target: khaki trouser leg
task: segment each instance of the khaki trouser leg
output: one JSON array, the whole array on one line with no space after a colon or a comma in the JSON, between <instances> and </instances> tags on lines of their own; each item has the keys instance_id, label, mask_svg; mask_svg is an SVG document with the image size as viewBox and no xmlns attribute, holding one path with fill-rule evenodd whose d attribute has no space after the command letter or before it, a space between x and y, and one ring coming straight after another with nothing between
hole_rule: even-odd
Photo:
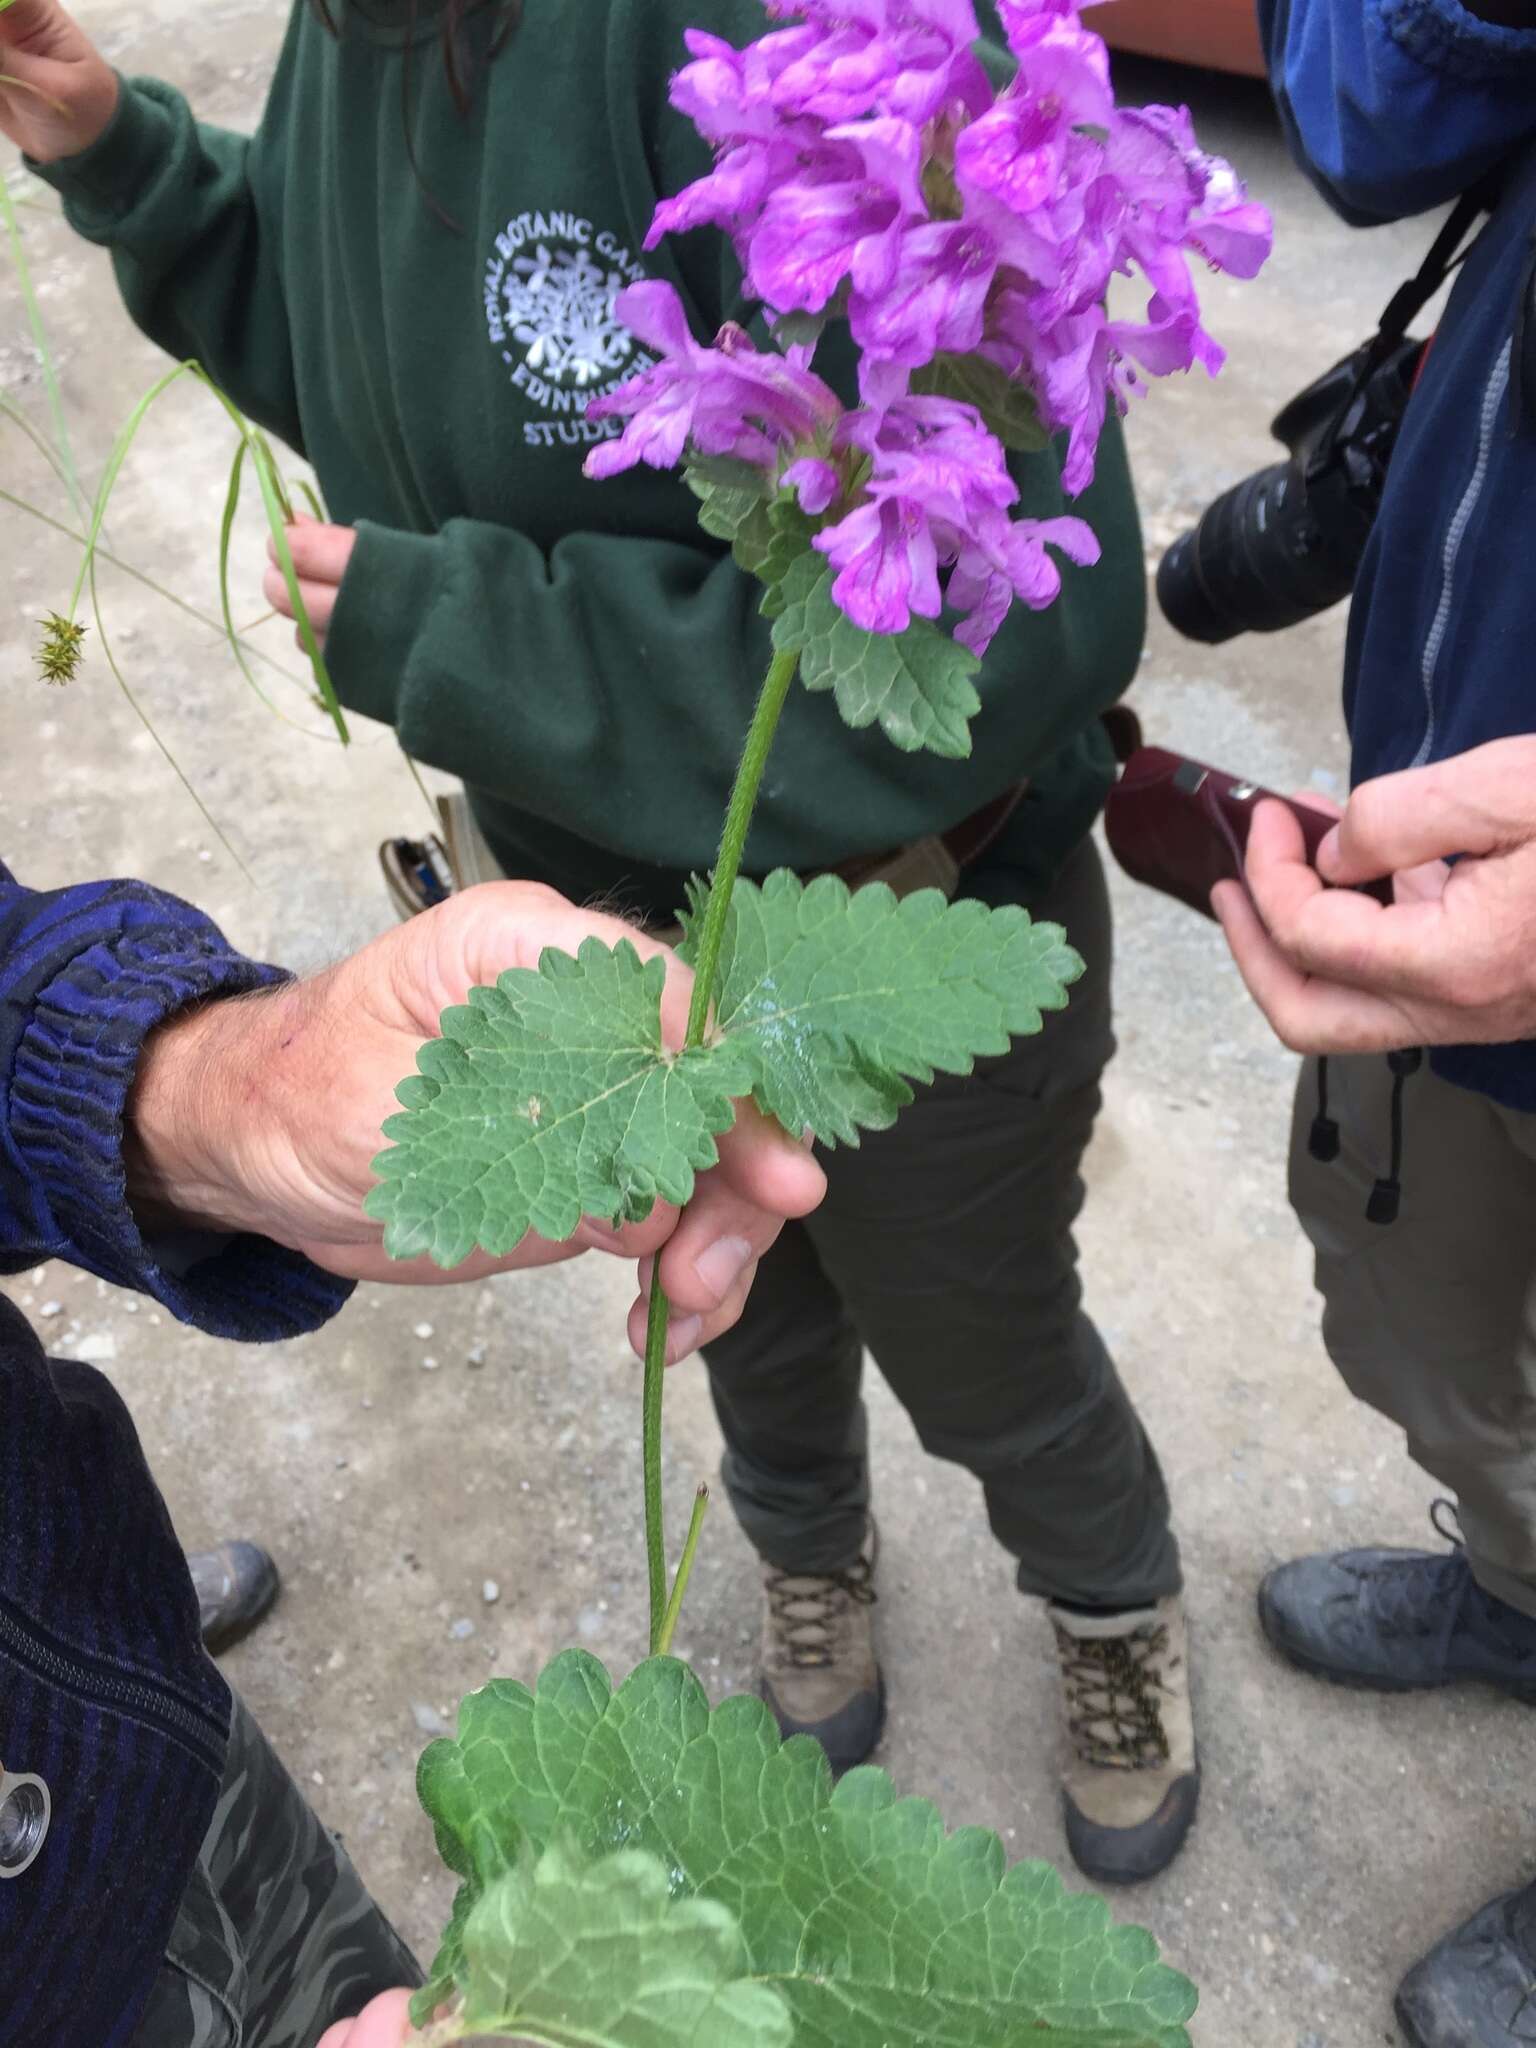
<instances>
[{"instance_id":1,"label":"khaki trouser leg","mask_svg":"<svg viewBox=\"0 0 1536 2048\"><path fill-rule=\"evenodd\" d=\"M1403 1194L1399 1219L1388 1227L1370 1223L1364 1214L1372 1184L1388 1168L1392 1077L1384 1057L1330 1059L1328 1104L1340 1127L1342 1154L1332 1165L1311 1158L1307 1141L1317 1105L1316 1061L1305 1062L1295 1102L1290 1175L1292 1204L1315 1249L1317 1285L1324 1298L1323 1337L1330 1356L1354 1394L1403 1427L1412 1457L1456 1494L1470 1561L1480 1584L1525 1612L1536 1616L1536 1120L1436 1078L1427 1063L1405 1084Z\"/></svg>"}]
</instances>

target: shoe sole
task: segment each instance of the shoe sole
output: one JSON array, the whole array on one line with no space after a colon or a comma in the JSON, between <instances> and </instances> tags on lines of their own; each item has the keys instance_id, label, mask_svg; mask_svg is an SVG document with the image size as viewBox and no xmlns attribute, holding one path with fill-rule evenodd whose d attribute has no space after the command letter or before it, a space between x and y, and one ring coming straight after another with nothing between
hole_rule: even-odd
<instances>
[{"instance_id":1,"label":"shoe sole","mask_svg":"<svg viewBox=\"0 0 1536 2048\"><path fill-rule=\"evenodd\" d=\"M1274 1618L1274 1610L1261 1589L1257 1605L1262 1632L1273 1650L1293 1668L1342 1690L1398 1695L1444 1690L1459 1685L1480 1685L1528 1706L1536 1706L1536 1688L1510 1685L1493 1678L1460 1675L1414 1681L1340 1669L1297 1649L1284 1635Z\"/></svg>"},{"instance_id":2,"label":"shoe sole","mask_svg":"<svg viewBox=\"0 0 1536 2048\"><path fill-rule=\"evenodd\" d=\"M773 1714L782 1739L787 1742L797 1736L805 1736L819 1744L823 1749L835 1779L839 1779L848 1772L867 1763L878 1747L886 1728L888 1703L887 1686L882 1669L878 1674L878 1691L876 1715L873 1732L867 1745L859 1756L843 1762L834 1757L824 1741L811 1726L793 1725L787 1733L763 1688L763 1682L759 1681L759 1695Z\"/></svg>"},{"instance_id":3,"label":"shoe sole","mask_svg":"<svg viewBox=\"0 0 1536 2048\"><path fill-rule=\"evenodd\" d=\"M1198 1763L1192 1775L1192 1790L1180 1825L1172 1835L1171 1845L1165 1848L1159 1843L1157 1862L1130 1868L1125 1863L1098 1862L1080 1839L1074 1839L1070 1805L1066 1807L1065 1822L1070 1856L1077 1869L1093 1884L1124 1889L1147 1883L1164 1874L1180 1855L1196 1822L1203 1779Z\"/></svg>"}]
</instances>

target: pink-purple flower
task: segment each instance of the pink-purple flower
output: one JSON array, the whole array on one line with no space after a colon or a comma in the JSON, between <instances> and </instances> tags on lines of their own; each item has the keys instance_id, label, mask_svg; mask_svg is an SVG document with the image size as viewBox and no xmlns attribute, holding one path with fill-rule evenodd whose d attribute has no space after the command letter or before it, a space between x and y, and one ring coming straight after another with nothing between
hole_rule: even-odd
<instances>
[{"instance_id":1,"label":"pink-purple flower","mask_svg":"<svg viewBox=\"0 0 1536 2048\"><path fill-rule=\"evenodd\" d=\"M622 295L619 313L663 360L592 410L628 420L622 438L593 451L590 473L725 454L760 471L765 492L789 492L820 527L813 542L834 568L833 597L860 626L887 633L947 611L964 614L956 636L980 651L1015 600L1047 605L1060 587L1051 548L1084 563L1097 549L1083 522L1016 520L1017 494L1000 443L973 407L910 395L911 377L939 359L974 357L1026 390L1045 426L1065 436L1062 483L1074 495L1090 483L1104 420L1150 378L1221 364L1221 349L1203 327L1192 262L1251 278L1268 254L1271 224L1226 163L1201 152L1186 109L1115 107L1104 43L1079 18L1091 0L997 0L1016 71L998 91L979 60L973 0L764 0L767 32L745 49L693 30L671 96L716 152L713 171L658 207L647 246L665 234L709 224L732 236L749 290L771 313L845 317L860 354L860 405L848 413L810 369L810 347L760 353L736 330L700 347L667 286L641 285ZM1115 279L1141 283L1141 305L1106 305Z\"/></svg>"}]
</instances>

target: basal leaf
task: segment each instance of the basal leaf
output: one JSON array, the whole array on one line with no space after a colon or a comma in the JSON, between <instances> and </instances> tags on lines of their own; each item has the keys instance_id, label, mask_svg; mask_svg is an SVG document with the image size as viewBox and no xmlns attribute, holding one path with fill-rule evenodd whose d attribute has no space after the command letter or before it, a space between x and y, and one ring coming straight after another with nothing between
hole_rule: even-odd
<instances>
[{"instance_id":1,"label":"basal leaf","mask_svg":"<svg viewBox=\"0 0 1536 2048\"><path fill-rule=\"evenodd\" d=\"M710 1901L739 1924L744 1973L775 1988L792 2016L795 2048L1186 2048L1193 1987L1159 1961L1150 1935L1113 1925L1101 1900L1068 1892L1053 1869L1034 1862L1009 1869L998 1837L974 1827L948 1835L930 1803L897 1799L884 1772L863 1768L834 1785L822 1749L805 1737L783 1744L765 1705L737 1697L714 1711L687 1668L667 1658L644 1663L617 1691L592 1657L573 1650L547 1668L535 1693L503 1679L468 1697L461 1708L457 1740L429 1748L421 1772L422 1798L465 1876L462 1932L446 1945L421 2004L456 1992L481 2004L480 1916L524 1858L567 1840L589 1858L639 1850L660 1860L674 1897Z\"/></svg>"},{"instance_id":2,"label":"basal leaf","mask_svg":"<svg viewBox=\"0 0 1536 2048\"><path fill-rule=\"evenodd\" d=\"M656 1856L629 1849L593 1861L563 1839L481 1890L462 1923L463 1991L449 2020L428 2029L433 2045L494 2035L541 2048L698 2048L789 2048L793 2029L788 2009L775 1988L746 1979L740 1927L726 1906L694 1896L674 1897L668 1869ZM417 2015L425 2023L433 2008L422 2002Z\"/></svg>"},{"instance_id":3,"label":"basal leaf","mask_svg":"<svg viewBox=\"0 0 1536 2048\"><path fill-rule=\"evenodd\" d=\"M901 634L874 635L853 624L830 595L835 573L822 556L810 552L791 564L781 585L782 606L773 632L778 650L799 652L801 678L811 691L833 690L842 719L857 730L877 722L897 747L909 752L925 749L948 758L964 758L972 751L969 722L982 703L970 679L981 666L977 657L926 619L915 618Z\"/></svg>"},{"instance_id":4,"label":"basal leaf","mask_svg":"<svg viewBox=\"0 0 1536 2048\"><path fill-rule=\"evenodd\" d=\"M405 1109L383 1126L393 1144L373 1162L380 1181L367 1198L367 1212L386 1223L385 1247L393 1258L427 1255L445 1268L460 1264L476 1246L502 1257L530 1230L559 1241L572 1235L584 1215L616 1222L643 1220L657 1198L683 1203L691 1196L695 1171L715 1163L714 1137L733 1121L732 1098L749 1084L727 1048L671 1055L663 1050L659 1015L665 965L657 958L643 965L627 941L612 950L589 939L575 958L547 951L537 970L509 970L494 987L473 989L467 1005L444 1012L441 1038L422 1046L417 1071L396 1092Z\"/></svg>"},{"instance_id":5,"label":"basal leaf","mask_svg":"<svg viewBox=\"0 0 1536 2048\"><path fill-rule=\"evenodd\" d=\"M715 1016L721 1037L749 1067L758 1103L792 1130L812 1129L823 1142L857 1142L858 1128L886 1128L911 1097L910 1081L931 1081L935 1072L970 1073L976 1056L1005 1053L1011 1038L1040 1031L1044 1012L1062 1009L1083 965L1058 925L1034 923L1021 907L990 908L970 899L950 904L934 889L899 899L881 883L852 892L834 875L804 884L789 871L777 871L760 889L738 883L727 922ZM707 896L697 885L685 921L685 959Z\"/></svg>"},{"instance_id":6,"label":"basal leaf","mask_svg":"<svg viewBox=\"0 0 1536 2048\"><path fill-rule=\"evenodd\" d=\"M940 354L929 364L913 372L910 386L914 393L942 396L973 405L1007 451L1018 453L1037 453L1049 445L1050 436L1040 419L1034 397L1026 386L1013 381L996 365L978 355Z\"/></svg>"}]
</instances>

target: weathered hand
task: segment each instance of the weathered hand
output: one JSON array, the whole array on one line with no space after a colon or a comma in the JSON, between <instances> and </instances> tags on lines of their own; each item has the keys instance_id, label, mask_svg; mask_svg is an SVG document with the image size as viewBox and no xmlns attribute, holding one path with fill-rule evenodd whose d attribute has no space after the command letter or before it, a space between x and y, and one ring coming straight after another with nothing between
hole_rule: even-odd
<instances>
[{"instance_id":1,"label":"weathered hand","mask_svg":"<svg viewBox=\"0 0 1536 2048\"><path fill-rule=\"evenodd\" d=\"M664 1283L680 1307L669 1354L679 1358L737 1320L758 1258L775 1240L784 1220L815 1208L825 1188L820 1170L804 1150L746 1103L683 1216L661 1204L646 1223L617 1230L590 1221L562 1245L528 1237L504 1260L478 1254L448 1274L424 1260L395 1263L383 1254L380 1227L361 1210L398 1082L411 1071L421 1041L436 1034L440 1013L511 966L534 967L546 947L574 953L585 938L629 939L644 957L668 950L610 917L581 911L541 885L508 882L477 887L387 933L350 959L312 979L243 999L211 1003L171 1021L148 1040L130 1106L130 1193L146 1213L268 1236L345 1278L422 1283L473 1280L498 1271L548 1264L596 1248L633 1258L661 1254ZM662 1008L668 1042L681 1044L692 976L673 960Z\"/></svg>"},{"instance_id":2,"label":"weathered hand","mask_svg":"<svg viewBox=\"0 0 1536 2048\"><path fill-rule=\"evenodd\" d=\"M317 2044L317 2048L404 2048L410 2037L408 2012L411 1994L402 1990L388 1992L373 2000L356 2020L340 2022L328 2029Z\"/></svg>"},{"instance_id":3,"label":"weathered hand","mask_svg":"<svg viewBox=\"0 0 1536 2048\"><path fill-rule=\"evenodd\" d=\"M16 0L0 14L0 132L38 162L49 162L79 154L100 138L114 115L119 94L117 75L57 0Z\"/></svg>"},{"instance_id":4,"label":"weathered hand","mask_svg":"<svg viewBox=\"0 0 1536 2048\"><path fill-rule=\"evenodd\" d=\"M316 639L323 645L356 539L355 528L324 524L302 516L285 530L299 587ZM275 546L268 540L269 565L263 576L263 590L269 604L282 615L294 620L296 616L285 578L277 564ZM296 633L300 646L303 637Z\"/></svg>"},{"instance_id":5,"label":"weathered hand","mask_svg":"<svg viewBox=\"0 0 1536 2048\"><path fill-rule=\"evenodd\" d=\"M1263 806L1250 834L1247 871L1252 900L1234 883L1221 884L1212 896L1245 982L1283 1041L1296 1050L1329 1054L1443 1044L1499 1043L1536 1036L1536 737L1497 741L1445 762L1375 780L1357 789L1311 869L1295 822L1278 806ZM1392 875L1396 902L1385 908L1349 886Z\"/></svg>"}]
</instances>

